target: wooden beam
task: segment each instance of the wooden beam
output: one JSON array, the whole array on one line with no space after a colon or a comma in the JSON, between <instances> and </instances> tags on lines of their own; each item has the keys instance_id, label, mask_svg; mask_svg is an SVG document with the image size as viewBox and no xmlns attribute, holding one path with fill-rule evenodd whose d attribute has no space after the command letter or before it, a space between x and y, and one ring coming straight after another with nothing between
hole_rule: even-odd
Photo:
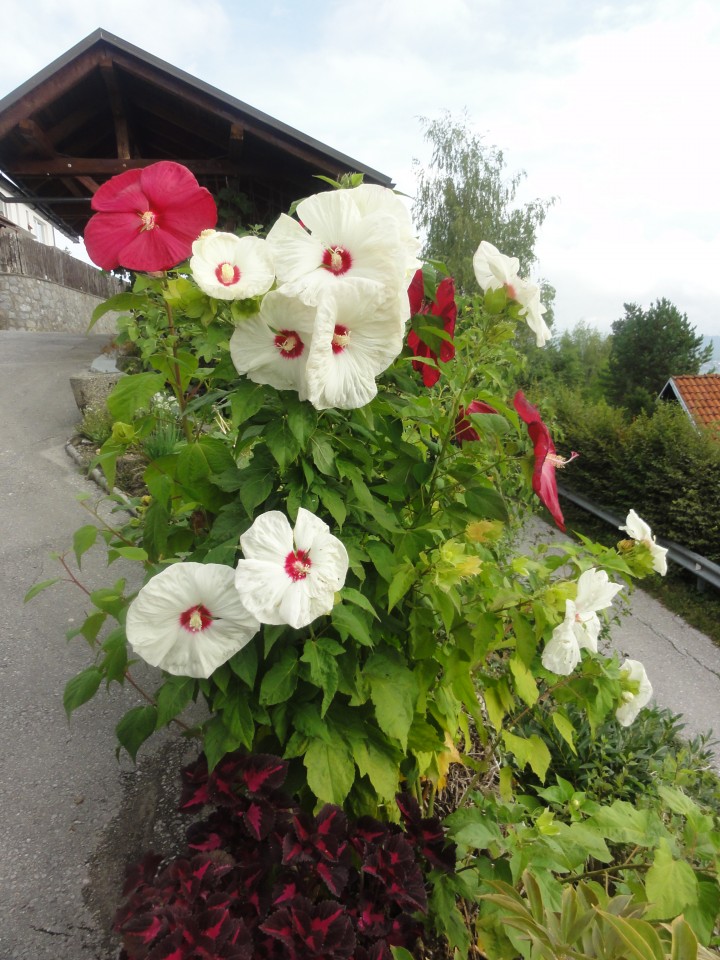
<instances>
[{"instance_id":1,"label":"wooden beam","mask_svg":"<svg viewBox=\"0 0 720 960\"><path fill-rule=\"evenodd\" d=\"M244 135L244 129L242 125L238 123L233 123L230 128L230 132L228 148L229 156L235 160L239 160L242 155Z\"/></svg>"},{"instance_id":2,"label":"wooden beam","mask_svg":"<svg viewBox=\"0 0 720 960\"><path fill-rule=\"evenodd\" d=\"M18 159L12 162L3 164L4 171L10 176L27 177L70 176L77 178L87 176L104 178L132 169L143 168L159 161L172 159L168 157L122 159L113 158L56 157L52 159L28 160ZM262 167L251 168L232 162L226 158L215 159L201 158L185 159L171 158L176 162L188 167L197 175L222 175L233 176L262 174Z\"/></svg>"},{"instance_id":3,"label":"wooden beam","mask_svg":"<svg viewBox=\"0 0 720 960\"><path fill-rule=\"evenodd\" d=\"M131 158L129 128L128 124L126 107L115 70L112 58L109 53L102 53L100 65L100 71L108 94L115 127L115 134L118 158L127 159Z\"/></svg>"}]
</instances>

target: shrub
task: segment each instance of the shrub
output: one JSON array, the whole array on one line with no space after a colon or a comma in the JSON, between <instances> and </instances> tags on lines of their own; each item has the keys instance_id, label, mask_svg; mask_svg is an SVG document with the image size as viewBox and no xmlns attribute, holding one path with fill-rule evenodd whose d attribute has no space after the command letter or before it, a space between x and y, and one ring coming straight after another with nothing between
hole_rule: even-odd
<instances>
[{"instance_id":1,"label":"shrub","mask_svg":"<svg viewBox=\"0 0 720 960\"><path fill-rule=\"evenodd\" d=\"M96 407L87 407L83 415L82 422L77 426L78 433L99 446L106 442L111 437L114 420L106 405Z\"/></svg>"}]
</instances>

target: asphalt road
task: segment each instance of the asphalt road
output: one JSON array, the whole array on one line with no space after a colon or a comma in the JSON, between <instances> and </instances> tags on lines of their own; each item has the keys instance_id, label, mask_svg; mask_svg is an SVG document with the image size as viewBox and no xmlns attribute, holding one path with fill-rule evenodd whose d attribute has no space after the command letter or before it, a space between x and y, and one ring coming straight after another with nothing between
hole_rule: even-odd
<instances>
[{"instance_id":1,"label":"asphalt road","mask_svg":"<svg viewBox=\"0 0 720 960\"><path fill-rule=\"evenodd\" d=\"M138 699L133 690L116 687L79 709L68 724L61 704L66 681L89 664L89 652L82 641L65 642L65 631L84 617L84 595L75 586L60 583L24 606L23 597L32 584L60 573L50 553L68 551L74 530L89 520L75 497L83 491L99 497L98 487L80 476L63 448L78 419L68 377L88 367L106 341L106 337L0 331L0 571L0 608L3 628L0 632L0 870L0 960L110 960L117 955L108 931L118 899L124 863L133 861L149 848L166 849L180 829L174 811L178 765L193 755L180 741L170 738L144 750L139 767L115 758L114 725ZM720 649L638 590L631 599L632 615L613 636L616 646L645 663L659 702L686 716L689 733L720 728ZM89 586L107 585L109 576L100 554L89 553L83 563L82 579ZM546 538L553 529L543 524L533 526L532 536ZM121 566L113 564L112 577L123 575Z\"/></svg>"}]
</instances>

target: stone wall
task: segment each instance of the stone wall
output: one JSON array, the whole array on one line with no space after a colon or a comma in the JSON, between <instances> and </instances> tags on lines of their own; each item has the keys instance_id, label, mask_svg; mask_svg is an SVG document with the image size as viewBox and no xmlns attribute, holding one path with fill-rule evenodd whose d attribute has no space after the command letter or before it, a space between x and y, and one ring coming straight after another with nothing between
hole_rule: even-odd
<instances>
[{"instance_id":1,"label":"stone wall","mask_svg":"<svg viewBox=\"0 0 720 960\"><path fill-rule=\"evenodd\" d=\"M0 329L82 333L86 331L95 307L109 297L125 289L123 283L59 250L7 230L0 230ZM104 316L92 329L97 333L115 333L117 314L111 313Z\"/></svg>"}]
</instances>

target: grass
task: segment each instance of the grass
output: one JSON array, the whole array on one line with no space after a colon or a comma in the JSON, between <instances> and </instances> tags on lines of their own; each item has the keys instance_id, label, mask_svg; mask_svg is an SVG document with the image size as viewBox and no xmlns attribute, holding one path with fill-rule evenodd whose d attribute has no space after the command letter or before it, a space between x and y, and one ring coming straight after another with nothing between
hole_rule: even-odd
<instances>
[{"instance_id":1,"label":"grass","mask_svg":"<svg viewBox=\"0 0 720 960\"><path fill-rule=\"evenodd\" d=\"M667 577L653 576L642 581L638 587L658 600L669 610L681 617L694 628L711 638L716 645L720 646L720 593L708 584L702 591L697 588L697 579L692 573L669 562ZM569 533L574 530L603 544L613 546L620 536L615 528L567 501L563 501L563 509Z\"/></svg>"}]
</instances>

